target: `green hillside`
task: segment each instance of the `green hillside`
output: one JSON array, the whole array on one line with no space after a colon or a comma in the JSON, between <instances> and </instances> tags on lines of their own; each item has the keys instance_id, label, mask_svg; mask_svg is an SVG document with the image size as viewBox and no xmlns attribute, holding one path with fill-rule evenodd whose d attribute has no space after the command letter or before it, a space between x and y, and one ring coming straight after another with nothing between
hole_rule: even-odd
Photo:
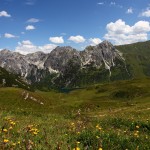
<instances>
[{"instance_id":1,"label":"green hillside","mask_svg":"<svg viewBox=\"0 0 150 150\"><path fill-rule=\"evenodd\" d=\"M150 66L150 41L145 41L147 42L141 42L133 44L126 45L120 46L115 47L122 52L123 52L123 56L125 57L127 65L131 66L130 67L131 72L133 77L135 78L139 78L147 76L150 76L150 68L149 70Z\"/></svg>"},{"instance_id":2,"label":"green hillside","mask_svg":"<svg viewBox=\"0 0 150 150\"><path fill-rule=\"evenodd\" d=\"M19 149L26 149L45 150L60 150L75 149L80 150L87 148L91 150L99 150L99 148L113 150L137 149L146 150L150 149L150 145L149 141L150 135L150 124L149 120L150 106L150 78L145 79L139 79L127 81L116 81L110 84L98 84L82 89L75 90L69 93L62 93L54 91L46 92L37 91L35 92L30 92L16 88L0 88L0 129L1 127L0 136L0 147L7 150L12 149L18 150Z\"/></svg>"}]
</instances>

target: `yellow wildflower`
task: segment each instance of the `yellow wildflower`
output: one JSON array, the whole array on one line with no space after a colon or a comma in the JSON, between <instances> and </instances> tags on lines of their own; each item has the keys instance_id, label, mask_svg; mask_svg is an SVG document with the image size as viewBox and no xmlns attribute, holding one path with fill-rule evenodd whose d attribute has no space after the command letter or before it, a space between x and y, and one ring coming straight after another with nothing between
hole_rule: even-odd
<instances>
[{"instance_id":1,"label":"yellow wildflower","mask_svg":"<svg viewBox=\"0 0 150 150\"><path fill-rule=\"evenodd\" d=\"M20 144L20 141L18 141L18 144Z\"/></svg>"},{"instance_id":2,"label":"yellow wildflower","mask_svg":"<svg viewBox=\"0 0 150 150\"><path fill-rule=\"evenodd\" d=\"M71 125L74 126L74 123L72 121Z\"/></svg>"},{"instance_id":3,"label":"yellow wildflower","mask_svg":"<svg viewBox=\"0 0 150 150\"><path fill-rule=\"evenodd\" d=\"M99 139L99 136L96 136L97 139Z\"/></svg>"},{"instance_id":4,"label":"yellow wildflower","mask_svg":"<svg viewBox=\"0 0 150 150\"><path fill-rule=\"evenodd\" d=\"M139 126L137 124L136 128L139 129Z\"/></svg>"},{"instance_id":5,"label":"yellow wildflower","mask_svg":"<svg viewBox=\"0 0 150 150\"><path fill-rule=\"evenodd\" d=\"M12 143L12 146L16 146L16 143Z\"/></svg>"},{"instance_id":6,"label":"yellow wildflower","mask_svg":"<svg viewBox=\"0 0 150 150\"><path fill-rule=\"evenodd\" d=\"M3 132L7 132L8 130L7 129L3 129Z\"/></svg>"},{"instance_id":7,"label":"yellow wildflower","mask_svg":"<svg viewBox=\"0 0 150 150\"><path fill-rule=\"evenodd\" d=\"M37 132L33 132L34 135L37 135Z\"/></svg>"},{"instance_id":8,"label":"yellow wildflower","mask_svg":"<svg viewBox=\"0 0 150 150\"><path fill-rule=\"evenodd\" d=\"M136 133L135 131L134 136L138 138L139 136L137 132Z\"/></svg>"},{"instance_id":9,"label":"yellow wildflower","mask_svg":"<svg viewBox=\"0 0 150 150\"><path fill-rule=\"evenodd\" d=\"M79 149L81 148L77 147L72 150L81 150Z\"/></svg>"},{"instance_id":10,"label":"yellow wildflower","mask_svg":"<svg viewBox=\"0 0 150 150\"><path fill-rule=\"evenodd\" d=\"M97 129L102 130L102 128L100 127Z\"/></svg>"},{"instance_id":11,"label":"yellow wildflower","mask_svg":"<svg viewBox=\"0 0 150 150\"><path fill-rule=\"evenodd\" d=\"M97 149L100 150L104 150L101 148Z\"/></svg>"},{"instance_id":12,"label":"yellow wildflower","mask_svg":"<svg viewBox=\"0 0 150 150\"><path fill-rule=\"evenodd\" d=\"M10 141L8 139L4 139L3 141L4 143L8 143Z\"/></svg>"},{"instance_id":13,"label":"yellow wildflower","mask_svg":"<svg viewBox=\"0 0 150 150\"><path fill-rule=\"evenodd\" d=\"M16 123L12 121L10 123L11 125L15 125Z\"/></svg>"},{"instance_id":14,"label":"yellow wildflower","mask_svg":"<svg viewBox=\"0 0 150 150\"><path fill-rule=\"evenodd\" d=\"M135 132L134 135L135 136L137 136L139 134Z\"/></svg>"},{"instance_id":15,"label":"yellow wildflower","mask_svg":"<svg viewBox=\"0 0 150 150\"><path fill-rule=\"evenodd\" d=\"M14 128L11 126L10 125L9 130L12 130Z\"/></svg>"}]
</instances>

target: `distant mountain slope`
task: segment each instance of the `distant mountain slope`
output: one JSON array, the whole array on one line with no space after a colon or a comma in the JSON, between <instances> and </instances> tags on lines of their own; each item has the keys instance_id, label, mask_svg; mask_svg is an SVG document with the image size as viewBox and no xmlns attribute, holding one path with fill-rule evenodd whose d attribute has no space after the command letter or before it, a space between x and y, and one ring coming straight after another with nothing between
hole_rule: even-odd
<instances>
[{"instance_id":1,"label":"distant mountain slope","mask_svg":"<svg viewBox=\"0 0 150 150\"><path fill-rule=\"evenodd\" d=\"M103 41L103 42L95 46L88 46L84 51L79 51L69 46L65 47L57 47L48 54L45 54L41 52L38 52L26 55L22 55L13 51L5 50L0 51L0 66L11 72L19 75L28 81L28 83L31 83L39 87L42 83L42 86L46 86L46 83L49 87L53 86L60 87L75 87L82 86L98 82L103 82L111 80L125 79L129 78L127 68L125 64L125 60L122 55L111 43L107 41Z\"/></svg>"},{"instance_id":2,"label":"distant mountain slope","mask_svg":"<svg viewBox=\"0 0 150 150\"><path fill-rule=\"evenodd\" d=\"M16 74L20 76L33 85L39 89L44 89L70 87L83 87L92 84L96 83L113 81L118 80L123 80L135 78L141 78L145 77L150 76L150 41L137 43L127 45L117 46L113 46L109 41L105 41L95 46L90 46L86 47L84 51L79 51L69 46L61 47L57 47L48 54L42 52L38 52L26 55L22 55L13 51L5 50L0 51L0 66L10 72Z\"/></svg>"},{"instance_id":3,"label":"distant mountain slope","mask_svg":"<svg viewBox=\"0 0 150 150\"><path fill-rule=\"evenodd\" d=\"M79 59L79 57L71 59L70 59L65 67L63 72L54 80L56 85L60 86L61 87L82 87L90 84L102 82L108 82L108 81L129 79L130 75L128 70L128 66L126 66L125 60L121 52L118 51L111 43L107 41L103 41L103 42L95 46L90 46L86 47L84 51L80 51L80 55L81 59Z\"/></svg>"},{"instance_id":4,"label":"distant mountain slope","mask_svg":"<svg viewBox=\"0 0 150 150\"><path fill-rule=\"evenodd\" d=\"M117 46L115 47L122 52L124 57L126 60L127 65L131 66L130 67L130 71L132 74L133 78L141 78L146 76L150 76L150 41L145 41L147 42L141 42L127 45Z\"/></svg>"},{"instance_id":5,"label":"distant mountain slope","mask_svg":"<svg viewBox=\"0 0 150 150\"><path fill-rule=\"evenodd\" d=\"M0 87L17 87L22 88L28 90L33 90L30 85L29 85L24 81L20 78L18 78L20 77L7 71L3 68L0 67Z\"/></svg>"}]
</instances>

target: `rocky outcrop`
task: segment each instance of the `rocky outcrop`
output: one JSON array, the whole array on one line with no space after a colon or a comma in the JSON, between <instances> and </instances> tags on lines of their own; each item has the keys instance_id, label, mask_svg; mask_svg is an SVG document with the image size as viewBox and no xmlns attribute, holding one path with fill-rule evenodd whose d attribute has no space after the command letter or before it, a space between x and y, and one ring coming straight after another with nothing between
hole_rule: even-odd
<instances>
[{"instance_id":1,"label":"rocky outcrop","mask_svg":"<svg viewBox=\"0 0 150 150\"><path fill-rule=\"evenodd\" d=\"M80 52L75 49L72 49L74 48L67 46L69 47L58 47L53 50L49 55L46 61L45 62L44 66L47 68L49 68L49 71L62 72L64 71L65 67L67 67L68 63L70 60L74 60L75 62L75 60L79 63L81 63L81 59Z\"/></svg>"},{"instance_id":2,"label":"rocky outcrop","mask_svg":"<svg viewBox=\"0 0 150 150\"><path fill-rule=\"evenodd\" d=\"M4 50L0 51L0 66L8 71L18 75L24 78L25 79L27 79L28 83L31 83L40 81L41 77L43 78L45 76L41 75L41 71L44 74L46 74L47 71L46 68L42 67L42 63L44 63L44 62L46 58L42 58L47 55L43 54L43 56L42 54L40 58L39 55L34 54L26 55L22 55L18 53L11 51L7 50ZM44 61L42 62L41 59L43 59Z\"/></svg>"},{"instance_id":3,"label":"rocky outcrop","mask_svg":"<svg viewBox=\"0 0 150 150\"><path fill-rule=\"evenodd\" d=\"M122 61L124 61L124 57L123 59L121 52L118 51L111 43L107 41L103 41L103 42L95 46L88 46L82 53L81 51L82 62L82 66L84 67L89 64L92 63L93 63L95 67L100 68L103 64L105 65L105 69L109 70L110 72L110 76L111 74L111 67L114 67L115 65L115 60L118 59Z\"/></svg>"}]
</instances>

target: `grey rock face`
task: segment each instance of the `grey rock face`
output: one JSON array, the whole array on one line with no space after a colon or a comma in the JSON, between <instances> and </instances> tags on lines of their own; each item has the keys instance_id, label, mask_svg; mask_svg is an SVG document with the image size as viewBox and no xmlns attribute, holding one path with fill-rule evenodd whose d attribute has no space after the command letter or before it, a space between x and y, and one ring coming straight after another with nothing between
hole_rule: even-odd
<instances>
[{"instance_id":1,"label":"grey rock face","mask_svg":"<svg viewBox=\"0 0 150 150\"><path fill-rule=\"evenodd\" d=\"M41 62L43 62L40 60L45 58L43 58L44 56L42 55L41 59L38 55L37 58L33 57L33 55L35 54L31 54L31 57L26 55L22 55L18 53L7 50L3 50L1 51L0 52L0 66L6 69L8 71L17 74L26 79L28 79L28 82L31 83L33 82L30 78L32 75L32 79L34 79L34 82L35 82L40 81L41 77L39 76L39 72L41 72L41 68L39 67ZM39 61L37 60L38 58L39 60ZM42 69L45 70L45 68ZM35 64L37 63L38 65ZM33 58L33 61L32 59Z\"/></svg>"},{"instance_id":2,"label":"grey rock face","mask_svg":"<svg viewBox=\"0 0 150 150\"><path fill-rule=\"evenodd\" d=\"M11 51L5 49L5 50L0 51L0 66L4 68L8 71L18 74L26 79L27 79L27 81L31 83L40 81L40 80L46 76L47 72L52 73L63 73L65 69L69 64L70 60L71 61L75 62L75 65L80 65L81 69L86 67L87 64L93 63L95 67L99 68L103 65L105 65L105 69L109 69L110 73L111 76L111 67L115 67L115 60L118 59L124 62L124 58L123 58L121 53L110 43L107 41L105 41L95 46L91 46L87 47L84 51L76 51L78 50L71 48L73 47L57 47L48 54L41 52L31 53L33 54L22 55L18 53Z\"/></svg>"},{"instance_id":3,"label":"grey rock face","mask_svg":"<svg viewBox=\"0 0 150 150\"><path fill-rule=\"evenodd\" d=\"M94 62L96 67L102 67L100 66L104 63L106 67L106 70L108 66L109 67L116 65L114 63L114 61L116 58L124 60L123 59L123 58L119 52L115 48L112 44L107 41L105 41L101 43L96 46L90 46L88 47L82 52L81 53L82 58L83 66L89 63Z\"/></svg>"},{"instance_id":4,"label":"grey rock face","mask_svg":"<svg viewBox=\"0 0 150 150\"><path fill-rule=\"evenodd\" d=\"M3 50L1 51L0 52L0 66L11 72L18 74L22 75L20 76L25 76L26 72L26 68L28 67L28 64L21 54L17 53L7 50Z\"/></svg>"},{"instance_id":5,"label":"grey rock face","mask_svg":"<svg viewBox=\"0 0 150 150\"><path fill-rule=\"evenodd\" d=\"M81 59L80 52L76 50L71 47L67 46L69 47L58 47L53 50L49 55L46 61L45 62L44 66L48 68L49 68L49 70L53 69L54 71L59 72L63 72L63 71L67 65L70 60L77 60L79 64L80 62L81 64Z\"/></svg>"},{"instance_id":6,"label":"grey rock face","mask_svg":"<svg viewBox=\"0 0 150 150\"><path fill-rule=\"evenodd\" d=\"M29 54L28 54L23 57L27 60L25 61L27 61L31 64L37 65L36 66L40 69L44 69L44 63L46 60L48 56L48 55L42 52L37 52Z\"/></svg>"}]
</instances>

